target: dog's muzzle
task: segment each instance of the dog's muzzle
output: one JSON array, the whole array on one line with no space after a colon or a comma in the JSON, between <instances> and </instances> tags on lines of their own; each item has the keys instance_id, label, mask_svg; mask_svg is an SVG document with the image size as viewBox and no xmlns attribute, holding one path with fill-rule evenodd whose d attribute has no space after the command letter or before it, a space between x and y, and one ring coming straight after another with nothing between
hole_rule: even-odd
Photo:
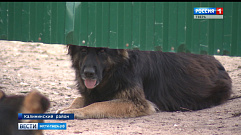
<instances>
[{"instance_id":1,"label":"dog's muzzle","mask_svg":"<svg viewBox=\"0 0 241 135\"><path fill-rule=\"evenodd\" d=\"M88 67L87 66L84 70L84 73L82 74L82 78L84 81L84 85L85 83L86 88L91 89L95 88L98 84L97 76L94 68Z\"/></svg>"}]
</instances>

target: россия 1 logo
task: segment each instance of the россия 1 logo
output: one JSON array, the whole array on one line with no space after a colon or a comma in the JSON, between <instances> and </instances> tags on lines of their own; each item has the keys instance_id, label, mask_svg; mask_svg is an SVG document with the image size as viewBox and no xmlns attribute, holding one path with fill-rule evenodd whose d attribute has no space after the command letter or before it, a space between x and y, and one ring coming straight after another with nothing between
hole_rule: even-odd
<instances>
[{"instance_id":1,"label":"\u0440\u043e\u0441\u0441\u0438\u044f 1 logo","mask_svg":"<svg viewBox=\"0 0 241 135\"><path fill-rule=\"evenodd\" d=\"M221 7L216 7L218 8L212 7L197 7L195 8L194 9L194 19L223 19L223 8Z\"/></svg>"}]
</instances>

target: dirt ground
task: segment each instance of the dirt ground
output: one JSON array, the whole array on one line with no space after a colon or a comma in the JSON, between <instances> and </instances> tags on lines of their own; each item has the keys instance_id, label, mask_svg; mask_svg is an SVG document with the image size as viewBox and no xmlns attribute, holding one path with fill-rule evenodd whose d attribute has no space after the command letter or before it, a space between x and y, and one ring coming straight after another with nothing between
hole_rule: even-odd
<instances>
[{"instance_id":1,"label":"dirt ground","mask_svg":"<svg viewBox=\"0 0 241 135\"><path fill-rule=\"evenodd\" d=\"M97 119L75 120L50 120L44 121L49 123L54 122L67 123L67 130L44 130L44 135L74 135L78 134L89 135L136 135L140 134L149 135L154 135L158 134L165 135L171 134L172 135L179 134L184 135L188 134L195 135L201 134L204 135L214 135L218 134L231 135L241 135L241 57L215 56L224 66L230 75L233 81L233 93L231 98L227 103L211 108L198 111L188 112L160 112L153 115L135 118L121 119ZM71 67L70 59L67 53L66 46L62 45L54 45L38 43L31 43L12 41L6 41L0 40L0 89L4 91L8 94L16 94L23 95L32 90L38 90L50 99L51 103L51 106L47 113L55 113L56 110L69 106L76 97L80 96L76 88L74 78L74 71Z\"/></svg>"}]
</instances>

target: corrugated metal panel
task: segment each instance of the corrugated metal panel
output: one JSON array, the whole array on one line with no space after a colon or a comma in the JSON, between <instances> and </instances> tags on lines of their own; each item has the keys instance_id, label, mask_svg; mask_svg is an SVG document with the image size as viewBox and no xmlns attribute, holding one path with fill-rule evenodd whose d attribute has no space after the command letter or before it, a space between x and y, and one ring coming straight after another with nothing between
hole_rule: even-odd
<instances>
[{"instance_id":1,"label":"corrugated metal panel","mask_svg":"<svg viewBox=\"0 0 241 135\"><path fill-rule=\"evenodd\" d=\"M9 40L15 40L28 42L30 41L37 42L41 42L55 44L59 43L60 44L65 44L65 13L66 3L62 2L57 3L53 2L0 2L0 39ZM74 18L69 18L72 19Z\"/></svg>"},{"instance_id":2,"label":"corrugated metal panel","mask_svg":"<svg viewBox=\"0 0 241 135\"><path fill-rule=\"evenodd\" d=\"M0 39L40 42L55 44L71 44L96 47L101 47L148 50L160 51L188 52L202 54L215 54L224 55L241 56L241 2L150 2L65 2L26 2L20 3L16 2L12 3L4 2L0 2ZM223 7L224 11L224 20L197 20L193 19L193 7Z\"/></svg>"}]
</instances>

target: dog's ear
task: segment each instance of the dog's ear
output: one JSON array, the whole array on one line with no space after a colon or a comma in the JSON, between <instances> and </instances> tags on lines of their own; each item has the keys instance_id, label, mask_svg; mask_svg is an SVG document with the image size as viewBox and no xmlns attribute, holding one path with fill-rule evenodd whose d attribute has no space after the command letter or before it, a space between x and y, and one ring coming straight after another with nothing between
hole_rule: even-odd
<instances>
[{"instance_id":1,"label":"dog's ear","mask_svg":"<svg viewBox=\"0 0 241 135\"><path fill-rule=\"evenodd\" d=\"M5 99L5 94L1 89L0 92L0 99L1 101L4 97Z\"/></svg>"},{"instance_id":2,"label":"dog's ear","mask_svg":"<svg viewBox=\"0 0 241 135\"><path fill-rule=\"evenodd\" d=\"M36 91L32 91L27 95L26 96L23 103L25 111L27 111L31 113L42 113L46 112L49 107L50 107L50 103L48 99L37 91L35 90Z\"/></svg>"},{"instance_id":3,"label":"dog's ear","mask_svg":"<svg viewBox=\"0 0 241 135\"><path fill-rule=\"evenodd\" d=\"M80 52L80 47L76 45L67 44L69 45L67 45L68 51L68 55L72 56L71 57L72 63L72 67L78 66L78 59L79 61L78 54L79 50Z\"/></svg>"},{"instance_id":4,"label":"dog's ear","mask_svg":"<svg viewBox=\"0 0 241 135\"><path fill-rule=\"evenodd\" d=\"M118 54L123 56L124 58L128 59L129 57L128 51L125 49L118 49L117 52L118 50Z\"/></svg>"},{"instance_id":5,"label":"dog's ear","mask_svg":"<svg viewBox=\"0 0 241 135\"><path fill-rule=\"evenodd\" d=\"M67 44L66 48L67 47L68 54L71 54L71 49L70 49L72 45L71 44Z\"/></svg>"},{"instance_id":6,"label":"dog's ear","mask_svg":"<svg viewBox=\"0 0 241 135\"><path fill-rule=\"evenodd\" d=\"M67 45L68 53L69 55L73 56L75 53L76 55L76 53L78 50L78 46L77 45L73 45L69 44Z\"/></svg>"}]
</instances>

